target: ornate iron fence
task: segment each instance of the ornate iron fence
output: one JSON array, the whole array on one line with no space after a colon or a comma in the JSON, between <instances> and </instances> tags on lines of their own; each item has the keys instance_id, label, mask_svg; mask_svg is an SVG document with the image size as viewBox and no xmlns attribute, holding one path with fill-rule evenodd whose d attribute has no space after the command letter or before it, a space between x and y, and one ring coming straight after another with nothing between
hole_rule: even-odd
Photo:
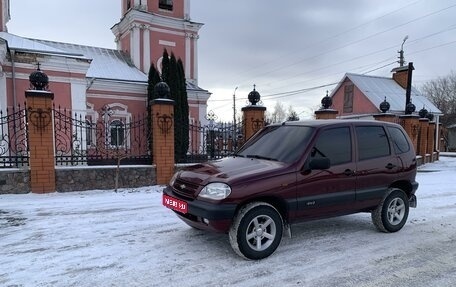
<instances>
[{"instance_id":1,"label":"ornate iron fence","mask_svg":"<svg viewBox=\"0 0 456 287\"><path fill-rule=\"evenodd\" d=\"M0 168L14 168L28 166L29 162L28 134L27 129L27 110L25 105L22 109L19 105L17 108L7 109L6 114L1 111L0 112Z\"/></svg>"},{"instance_id":2,"label":"ornate iron fence","mask_svg":"<svg viewBox=\"0 0 456 287\"><path fill-rule=\"evenodd\" d=\"M148 115L134 116L115 117L107 110L103 110L98 113L96 118L93 114L83 113L72 115L69 110L54 107L55 151L56 165L114 165L119 163L124 165L141 164L152 164L152 158L150 147L151 130Z\"/></svg>"},{"instance_id":3,"label":"ornate iron fence","mask_svg":"<svg viewBox=\"0 0 456 287\"><path fill-rule=\"evenodd\" d=\"M215 122L214 120L209 120L209 124L203 125L199 122L191 122L189 126L189 147L186 158L177 161L181 163L202 162L202 161L218 159L232 155L244 143L243 132L243 123L241 122L236 124L230 123Z\"/></svg>"}]
</instances>

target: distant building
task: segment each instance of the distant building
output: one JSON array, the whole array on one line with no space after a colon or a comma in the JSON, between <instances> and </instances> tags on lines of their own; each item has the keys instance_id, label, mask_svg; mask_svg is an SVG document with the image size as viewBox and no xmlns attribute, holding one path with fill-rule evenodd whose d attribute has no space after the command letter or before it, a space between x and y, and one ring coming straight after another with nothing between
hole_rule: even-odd
<instances>
[{"instance_id":1,"label":"distant building","mask_svg":"<svg viewBox=\"0 0 456 287\"><path fill-rule=\"evenodd\" d=\"M347 73L341 80L331 94L332 102L331 108L338 111L338 118L373 118L374 114L381 113L380 104L386 100L390 106L388 113L399 115L404 115L406 103L406 93L408 74L407 66L392 69L393 74L391 78ZM439 125L439 117L443 115L441 111L416 89L412 85L411 90L411 102L416 106L416 116L419 110L423 108L434 115L434 121ZM437 131L436 138L436 142L438 142L439 135Z\"/></svg>"},{"instance_id":2,"label":"distant building","mask_svg":"<svg viewBox=\"0 0 456 287\"><path fill-rule=\"evenodd\" d=\"M117 49L111 49L26 38L9 33L7 29L7 23L10 18L10 0L0 0L0 110L24 104L24 91L30 88L28 76L39 66L49 77L50 85L49 89L55 94L55 104L73 111L84 113L96 121L102 108L108 106L113 112L112 116L128 123L130 116L146 112L147 102L147 75L152 62L160 71L162 54L165 49L183 61L186 75L190 119L197 121L205 121L208 99L211 94L198 86L198 51L197 47L198 33L203 24L190 21L189 13L190 0L162 0L156 1L122 0L122 16L119 23L110 28L116 37Z\"/></svg>"},{"instance_id":3,"label":"distant building","mask_svg":"<svg viewBox=\"0 0 456 287\"><path fill-rule=\"evenodd\" d=\"M454 124L447 127L446 150L451 152L455 152L456 150L456 124Z\"/></svg>"}]
</instances>

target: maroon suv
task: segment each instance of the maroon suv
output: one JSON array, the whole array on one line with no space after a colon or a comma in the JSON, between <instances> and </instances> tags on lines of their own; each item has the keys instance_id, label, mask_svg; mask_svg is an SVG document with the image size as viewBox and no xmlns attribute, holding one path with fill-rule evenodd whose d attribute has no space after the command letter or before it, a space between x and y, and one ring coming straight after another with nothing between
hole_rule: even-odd
<instances>
[{"instance_id":1,"label":"maroon suv","mask_svg":"<svg viewBox=\"0 0 456 287\"><path fill-rule=\"evenodd\" d=\"M373 224L382 232L394 232L400 230L407 220L409 207L416 207L416 158L413 145L400 125L376 121L328 120L292 122L267 126L250 139L234 156L188 167L176 173L164 191L163 204L174 211L181 219L194 228L229 233L230 243L237 254L249 259L260 259L271 255L280 243L284 229L296 222L361 212L371 212Z\"/></svg>"}]
</instances>

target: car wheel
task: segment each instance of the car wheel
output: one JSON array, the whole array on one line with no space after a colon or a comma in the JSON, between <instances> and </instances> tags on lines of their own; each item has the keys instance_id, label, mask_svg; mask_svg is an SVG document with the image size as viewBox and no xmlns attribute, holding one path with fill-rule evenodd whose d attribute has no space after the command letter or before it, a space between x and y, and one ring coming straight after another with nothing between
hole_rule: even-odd
<instances>
[{"instance_id":1,"label":"car wheel","mask_svg":"<svg viewBox=\"0 0 456 287\"><path fill-rule=\"evenodd\" d=\"M283 223L281 215L272 205L262 202L255 202L247 205L240 209L230 229L229 234L230 242L233 249L237 254L247 259L257 260L270 256L276 250L282 239L283 227Z\"/></svg>"},{"instance_id":2,"label":"car wheel","mask_svg":"<svg viewBox=\"0 0 456 287\"><path fill-rule=\"evenodd\" d=\"M378 206L371 214L373 223L380 231L385 232L394 232L398 231L403 227L407 220L409 211L409 201L406 195L402 190L398 189L391 189L389 193L384 197L382 201Z\"/></svg>"}]
</instances>

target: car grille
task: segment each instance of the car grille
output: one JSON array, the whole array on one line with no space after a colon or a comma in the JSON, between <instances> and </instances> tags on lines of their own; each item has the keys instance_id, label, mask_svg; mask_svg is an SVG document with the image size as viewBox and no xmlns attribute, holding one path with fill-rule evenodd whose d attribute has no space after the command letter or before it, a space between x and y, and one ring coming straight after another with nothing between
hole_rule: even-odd
<instances>
[{"instance_id":1,"label":"car grille","mask_svg":"<svg viewBox=\"0 0 456 287\"><path fill-rule=\"evenodd\" d=\"M173 186L174 192L184 197L192 199L196 197L196 195L199 190L199 185L187 182L180 179L177 179L174 184Z\"/></svg>"}]
</instances>

